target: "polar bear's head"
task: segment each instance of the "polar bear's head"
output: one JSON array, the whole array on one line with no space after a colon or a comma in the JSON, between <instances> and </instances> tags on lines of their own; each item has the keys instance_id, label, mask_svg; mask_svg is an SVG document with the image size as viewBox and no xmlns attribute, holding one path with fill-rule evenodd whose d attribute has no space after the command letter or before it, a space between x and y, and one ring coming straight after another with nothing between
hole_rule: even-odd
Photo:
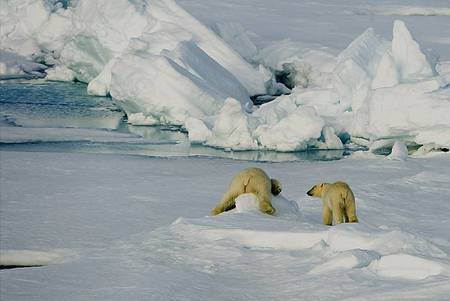
<instances>
[{"instance_id":1,"label":"polar bear's head","mask_svg":"<svg viewBox=\"0 0 450 301\"><path fill-rule=\"evenodd\" d=\"M282 186L279 180L275 179L271 179L271 191L274 196L276 196L280 194L282 190Z\"/></svg>"},{"instance_id":2,"label":"polar bear's head","mask_svg":"<svg viewBox=\"0 0 450 301\"><path fill-rule=\"evenodd\" d=\"M322 197L323 192L324 188L329 184L327 183L319 183L321 184L314 185L307 193L307 195L315 197Z\"/></svg>"}]
</instances>

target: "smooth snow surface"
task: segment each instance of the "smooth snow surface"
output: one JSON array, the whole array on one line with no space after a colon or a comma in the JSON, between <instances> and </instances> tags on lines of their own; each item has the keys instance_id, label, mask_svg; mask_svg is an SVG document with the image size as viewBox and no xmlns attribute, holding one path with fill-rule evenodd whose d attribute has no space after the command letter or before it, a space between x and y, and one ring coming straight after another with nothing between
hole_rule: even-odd
<instances>
[{"instance_id":1,"label":"smooth snow surface","mask_svg":"<svg viewBox=\"0 0 450 301\"><path fill-rule=\"evenodd\" d=\"M440 274L442 271L442 266L431 261L406 254L395 254L382 257L382 258L372 263L369 268L379 275L381 276L388 277L401 278L409 280L420 280L431 276Z\"/></svg>"},{"instance_id":2,"label":"smooth snow surface","mask_svg":"<svg viewBox=\"0 0 450 301\"><path fill-rule=\"evenodd\" d=\"M397 19L402 19L412 28L412 32L416 33L418 40L423 41L425 49L432 49L441 56L442 60L450 60L449 44L450 30L447 25L450 12L450 6L447 0L381 0L377 1L355 0L343 0L338 2L330 0L300 1L294 0L287 0L275 2L266 0L229 0L225 2L221 0L177 0L179 4L205 24L210 26L227 22L238 23L243 26L258 48L263 48L281 40L289 39L293 42L301 42L306 48L323 47L339 51L343 49L358 35L369 27L373 27L376 32L380 32L383 36L390 37L392 32L392 23Z\"/></svg>"},{"instance_id":3,"label":"smooth snow surface","mask_svg":"<svg viewBox=\"0 0 450 301\"><path fill-rule=\"evenodd\" d=\"M212 300L321 300L447 300L450 293L450 245L448 231L450 202L448 155L442 154L422 159L412 158L406 161L384 160L368 157L364 152L339 161L323 162L253 163L228 160L190 158L166 159L132 156L89 154L4 151L0 153L1 210L0 215L1 262L22 265L44 265L40 267L4 270L0 271L0 295L2 300ZM250 166L260 167L283 184L282 194L272 200L278 212L275 216L261 214L256 208L253 194L238 197L236 209L216 216L207 216L227 188L229 181L236 172ZM330 227L322 225L320 200L308 197L305 192L316 182L343 180L349 183L355 193L359 223L346 224Z\"/></svg>"}]
</instances>

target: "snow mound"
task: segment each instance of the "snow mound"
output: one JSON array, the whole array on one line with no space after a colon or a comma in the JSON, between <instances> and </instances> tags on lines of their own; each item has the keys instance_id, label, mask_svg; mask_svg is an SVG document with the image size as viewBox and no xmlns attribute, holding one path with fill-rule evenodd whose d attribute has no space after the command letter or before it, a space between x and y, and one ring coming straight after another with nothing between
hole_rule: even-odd
<instances>
[{"instance_id":1,"label":"snow mound","mask_svg":"<svg viewBox=\"0 0 450 301\"><path fill-rule=\"evenodd\" d=\"M339 253L328 260L314 267L308 274L326 274L337 271L344 270L348 270L356 268L361 268L366 267L374 261L372 260L378 259L380 256L375 252L356 249Z\"/></svg>"},{"instance_id":2,"label":"snow mound","mask_svg":"<svg viewBox=\"0 0 450 301\"><path fill-rule=\"evenodd\" d=\"M257 148L257 144L251 134L251 130L249 127L249 116L245 112L239 102L234 99L230 98L225 101L225 102L218 115L211 130L212 134L206 143L208 145L225 148L244 150Z\"/></svg>"},{"instance_id":3,"label":"snow mound","mask_svg":"<svg viewBox=\"0 0 450 301\"><path fill-rule=\"evenodd\" d=\"M258 212L259 208L258 203L257 196L251 193L241 194L237 199L236 197L235 203L236 207L235 208L236 212L242 213L243 212L250 212L248 211Z\"/></svg>"},{"instance_id":4,"label":"snow mound","mask_svg":"<svg viewBox=\"0 0 450 301\"><path fill-rule=\"evenodd\" d=\"M207 122L191 121L187 127L188 132L194 137L202 137L195 140L210 146L236 150L259 149L266 149L286 152L304 150L308 148L335 149L341 149L343 146L332 127L325 127L325 122L317 113L314 107L298 105L290 97L280 97L272 102L261 106L252 113L246 113L248 107L231 98L227 99L217 115L212 125ZM323 142L318 141L323 135Z\"/></svg>"},{"instance_id":5,"label":"snow mound","mask_svg":"<svg viewBox=\"0 0 450 301\"><path fill-rule=\"evenodd\" d=\"M275 124L262 124L256 129L255 133L262 145L269 149L283 151L291 151L306 150L308 146L308 141L312 139L316 139L320 137L324 124L323 120L318 115L313 107L305 106L301 106L282 117Z\"/></svg>"},{"instance_id":6,"label":"snow mound","mask_svg":"<svg viewBox=\"0 0 450 301\"><path fill-rule=\"evenodd\" d=\"M417 256L429 258L433 262L445 261L448 256L445 252L427 240L402 231L376 228L363 224L343 224L331 227L305 222L295 203L282 197L273 197L273 204L277 210L277 215L271 216L259 212L253 194L244 194L237 199L235 209L218 215L199 218L179 218L169 226L159 228L142 237L144 251L153 260L173 260L195 265L199 264L211 272L208 267L235 263L246 253L247 258L259 257L261 251L277 254L301 252L306 261L315 263L309 270L309 274L316 275L327 274L347 270L377 267L377 259L383 264L385 257L403 253L413 257ZM379 270L381 277L385 265L381 264ZM434 275L437 269L432 268Z\"/></svg>"},{"instance_id":7,"label":"snow mound","mask_svg":"<svg viewBox=\"0 0 450 301\"><path fill-rule=\"evenodd\" d=\"M392 147L391 154L387 157L394 160L400 160L402 161L408 158L408 150L406 146L403 142L397 140Z\"/></svg>"},{"instance_id":8,"label":"snow mound","mask_svg":"<svg viewBox=\"0 0 450 301\"><path fill-rule=\"evenodd\" d=\"M226 231L210 229L202 233L203 237L209 240L222 240L231 242L233 244L237 244L247 248L260 249L289 250L300 250L312 247L322 237L320 233L300 233L288 231L284 232L278 231L258 231L258 232L247 230L235 229Z\"/></svg>"},{"instance_id":9,"label":"snow mound","mask_svg":"<svg viewBox=\"0 0 450 301\"><path fill-rule=\"evenodd\" d=\"M42 251L26 250L2 250L0 253L0 266L13 267L24 267L43 266L51 264L58 264L67 262L73 260L77 255L73 251L67 250Z\"/></svg>"},{"instance_id":10,"label":"snow mound","mask_svg":"<svg viewBox=\"0 0 450 301\"><path fill-rule=\"evenodd\" d=\"M296 221L296 218L285 216L281 218L277 218L260 214L253 214L249 211L238 214L231 212L221 215L219 221L203 220L178 219L171 227L170 231L186 237L189 233L196 232L198 241L207 244L218 242L222 245L226 246L228 244L235 247L254 248L268 248L278 250L301 250L310 248L325 238L326 233L322 232L295 231L291 228L293 225L292 221Z\"/></svg>"},{"instance_id":11,"label":"snow mound","mask_svg":"<svg viewBox=\"0 0 450 301\"><path fill-rule=\"evenodd\" d=\"M283 216L298 215L299 213L299 209L297 203L287 199L280 195L278 196L272 196L272 204L276 211L275 216L279 217ZM256 195L249 193L240 195L235 201L236 205L235 211L240 213L249 212L259 212L259 208L258 201Z\"/></svg>"},{"instance_id":12,"label":"snow mound","mask_svg":"<svg viewBox=\"0 0 450 301\"><path fill-rule=\"evenodd\" d=\"M397 278L409 280L421 280L431 276L440 275L444 269L440 263L430 260L407 254L394 254L390 255L384 256L370 264L369 269L380 276L390 278Z\"/></svg>"},{"instance_id":13,"label":"snow mound","mask_svg":"<svg viewBox=\"0 0 450 301\"><path fill-rule=\"evenodd\" d=\"M397 253L406 251L412 254L421 254L437 258L446 258L446 253L436 246L424 239L405 232L396 230L390 231L374 229L366 225L356 224L343 224L331 228L328 234L328 238L326 241L330 248L335 251L346 251L356 249L375 251L383 255Z\"/></svg>"}]
</instances>

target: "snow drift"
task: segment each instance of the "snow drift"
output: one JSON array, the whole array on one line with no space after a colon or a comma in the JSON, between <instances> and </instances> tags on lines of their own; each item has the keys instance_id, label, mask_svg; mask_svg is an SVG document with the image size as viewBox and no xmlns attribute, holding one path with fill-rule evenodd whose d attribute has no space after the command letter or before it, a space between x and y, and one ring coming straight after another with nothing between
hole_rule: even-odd
<instances>
[{"instance_id":1,"label":"snow drift","mask_svg":"<svg viewBox=\"0 0 450 301\"><path fill-rule=\"evenodd\" d=\"M332 273L370 272L374 277L389 278L396 278L402 281L416 281L439 275L445 278L448 273L447 254L441 249L428 240L400 230L384 230L365 224L343 224L332 227L326 227L305 222L305 218L300 213L296 203L281 197L274 198L274 205L279 213L274 217L262 214L258 211L256 202L250 194L240 195L236 202L236 209L214 217L194 218L179 218L169 226L161 227L144 237L143 249L150 261L166 257L180 259L184 264L206 266L210 262L215 264L216 268L222 264L231 264L242 258L241 250L250 250L254 252L267 252L285 254L301 254L300 257L313 257L307 261L313 263L306 275L323 277ZM157 243L164 240L165 244Z\"/></svg>"}]
</instances>

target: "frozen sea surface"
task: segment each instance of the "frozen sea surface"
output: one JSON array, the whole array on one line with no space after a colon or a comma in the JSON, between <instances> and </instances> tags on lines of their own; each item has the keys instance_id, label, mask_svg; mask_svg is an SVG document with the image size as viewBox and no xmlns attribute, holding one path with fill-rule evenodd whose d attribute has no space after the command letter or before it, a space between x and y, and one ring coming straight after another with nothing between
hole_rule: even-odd
<instances>
[{"instance_id":1,"label":"frozen sea surface","mask_svg":"<svg viewBox=\"0 0 450 301\"><path fill-rule=\"evenodd\" d=\"M354 156L342 160L327 162L253 163L233 160L196 158L158 158L115 155L43 152L0 151L1 171L0 243L3 262L30 264L34 262L44 266L0 271L0 295L2 300L311 300L447 300L450 293L450 239L448 230L450 203L448 154L422 159L396 161ZM262 215L254 211L229 212L215 217L207 216L236 172L248 166L259 166L283 183L284 191L274 204L296 203L298 210L284 211L279 207L278 216ZM355 192L360 223L329 227L321 225L321 201L307 196L305 192L316 182L339 180L347 181Z\"/></svg>"},{"instance_id":2,"label":"frozen sea surface","mask_svg":"<svg viewBox=\"0 0 450 301\"><path fill-rule=\"evenodd\" d=\"M0 81L0 265L17 268L0 270L0 300L350 300L447 300L450 293L450 214L450 177L448 153L429 153L420 158L407 157L405 149L390 158L362 152L333 151L295 152L228 151L191 144L179 128L128 125L121 110L109 98L88 96L84 84L37 81ZM258 1L178 0L179 4L206 25L216 30L242 27L257 47L270 52L270 46L290 44L279 40L289 39L301 49L323 49L336 55L369 26L386 39L391 40L393 20L404 20L426 53L440 54L441 62L450 59L449 3L445 0L381 1L374 2L356 0L334 1ZM263 215L256 211L252 194L240 197L236 210L212 217L208 214L225 191L232 176L242 169L255 165L283 183L282 195L272 199L278 213L274 216ZM338 180L349 182L356 196L359 224L342 224L331 228L321 224L321 200L308 197L305 192L318 182L333 182ZM93 28L103 38L109 36L123 38L113 23L112 30ZM116 13L115 6L105 6L97 12ZM207 45L215 36L198 35ZM448 74L448 63L441 65L443 75ZM49 26L49 34L58 27ZM106 38L107 45L115 40ZM30 9L30 17L37 11Z\"/></svg>"},{"instance_id":3,"label":"frozen sea surface","mask_svg":"<svg viewBox=\"0 0 450 301\"><path fill-rule=\"evenodd\" d=\"M285 0L281 1L253 0L246 1L234 0L225 1L217 0L177 0L180 5L204 23L213 26L218 23L225 23L232 22L240 24L247 30L252 33L251 37L258 47L264 47L276 41L287 39L302 43L307 47L316 48L321 45L327 47L332 51L340 51L346 48L353 39L369 27L373 27L375 31L390 39L392 35L392 24L397 18L405 21L412 32L425 49L431 49L433 53L439 54L442 60L450 60L450 29L448 25L450 17L450 3L446 0L415 0L411 1L393 0L372 1L356 0L334 1L327 0L307 1Z\"/></svg>"}]
</instances>

